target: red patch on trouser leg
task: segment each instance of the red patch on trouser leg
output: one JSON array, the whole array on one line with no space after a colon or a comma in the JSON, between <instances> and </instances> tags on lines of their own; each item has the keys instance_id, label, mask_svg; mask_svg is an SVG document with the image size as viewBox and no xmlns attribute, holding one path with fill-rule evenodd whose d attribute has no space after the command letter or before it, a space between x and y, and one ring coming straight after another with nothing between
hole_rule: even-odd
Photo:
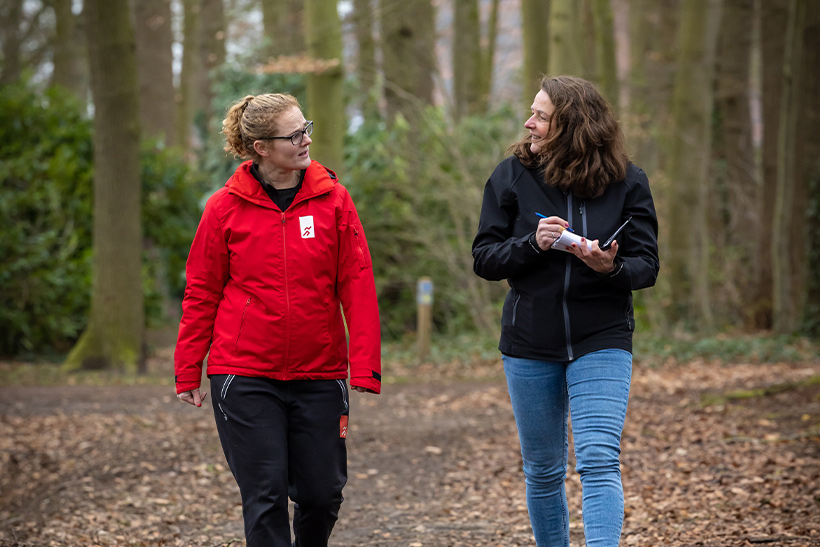
<instances>
[{"instance_id":1,"label":"red patch on trouser leg","mask_svg":"<svg viewBox=\"0 0 820 547\"><path fill-rule=\"evenodd\" d=\"M343 415L340 419L340 438L346 438L348 426L348 417L347 415Z\"/></svg>"}]
</instances>

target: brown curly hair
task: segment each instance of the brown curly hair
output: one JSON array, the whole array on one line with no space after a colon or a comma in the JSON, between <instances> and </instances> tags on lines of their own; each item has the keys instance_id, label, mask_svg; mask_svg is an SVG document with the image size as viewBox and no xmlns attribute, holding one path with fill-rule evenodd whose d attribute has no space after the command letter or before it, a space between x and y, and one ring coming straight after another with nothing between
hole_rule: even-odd
<instances>
[{"instance_id":1,"label":"brown curly hair","mask_svg":"<svg viewBox=\"0 0 820 547\"><path fill-rule=\"evenodd\" d=\"M620 129L610 104L592 83L584 79L570 76L546 76L541 81L540 87L549 97L555 108L550 120L550 130L538 153L534 154L530 149L531 141L529 134L511 146L507 152L516 156L527 167L541 169L546 183L572 193L581 199L591 199L602 194L610 183L623 180L629 161L624 136Z\"/></svg>"},{"instance_id":2,"label":"brown curly hair","mask_svg":"<svg viewBox=\"0 0 820 547\"><path fill-rule=\"evenodd\" d=\"M232 154L235 158L258 161L259 157L253 147L255 141L275 134L277 130L277 124L280 114L292 107L300 108L298 101L295 97L285 93L268 93L259 96L248 95L235 103L230 107L222 125L222 132L227 140L223 150Z\"/></svg>"}]
</instances>

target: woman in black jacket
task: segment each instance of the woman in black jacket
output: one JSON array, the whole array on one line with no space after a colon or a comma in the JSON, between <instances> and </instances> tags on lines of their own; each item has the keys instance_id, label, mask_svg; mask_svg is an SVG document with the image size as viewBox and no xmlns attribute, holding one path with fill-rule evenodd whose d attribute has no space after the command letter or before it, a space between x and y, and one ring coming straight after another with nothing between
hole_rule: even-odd
<instances>
[{"instance_id":1,"label":"woman in black jacket","mask_svg":"<svg viewBox=\"0 0 820 547\"><path fill-rule=\"evenodd\" d=\"M545 77L532 105L532 115L525 124L529 134L509 149L512 155L500 163L486 184L478 232L473 243L474 271L488 280L507 280L510 287L503 309L500 348L521 444L531 522L538 547L569 546L569 517L564 486L568 448L567 419L571 409L576 459L583 489L583 515L587 547L619 545L624 506L620 472L620 438L625 419L631 374L634 321L631 291L654 285L659 269L656 214L646 174L629 162L622 133L608 102L591 83L578 77ZM610 244L605 243L622 227Z\"/></svg>"}]
</instances>

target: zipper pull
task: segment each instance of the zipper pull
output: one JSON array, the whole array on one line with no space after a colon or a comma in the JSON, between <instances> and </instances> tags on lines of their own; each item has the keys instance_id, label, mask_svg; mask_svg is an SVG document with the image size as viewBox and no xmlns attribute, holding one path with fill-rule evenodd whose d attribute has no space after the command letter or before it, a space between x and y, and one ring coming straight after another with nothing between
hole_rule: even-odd
<instances>
[{"instance_id":1,"label":"zipper pull","mask_svg":"<svg viewBox=\"0 0 820 547\"><path fill-rule=\"evenodd\" d=\"M281 218L282 224L286 224L285 223L286 216L284 212L281 213Z\"/></svg>"}]
</instances>

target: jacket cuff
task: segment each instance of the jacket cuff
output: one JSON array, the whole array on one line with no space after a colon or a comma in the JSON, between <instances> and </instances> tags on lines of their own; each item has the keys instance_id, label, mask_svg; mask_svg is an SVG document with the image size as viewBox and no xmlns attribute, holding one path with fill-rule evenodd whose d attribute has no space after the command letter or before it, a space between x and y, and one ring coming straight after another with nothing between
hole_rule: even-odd
<instances>
[{"instance_id":1,"label":"jacket cuff","mask_svg":"<svg viewBox=\"0 0 820 547\"><path fill-rule=\"evenodd\" d=\"M541 248L538 246L535 238L536 234L534 231L527 239L527 241L531 247L537 254L541 254L543 252Z\"/></svg>"},{"instance_id":2,"label":"jacket cuff","mask_svg":"<svg viewBox=\"0 0 820 547\"><path fill-rule=\"evenodd\" d=\"M176 390L177 394L196 389L201 387L201 376L191 377L194 375L188 374L175 375Z\"/></svg>"},{"instance_id":3,"label":"jacket cuff","mask_svg":"<svg viewBox=\"0 0 820 547\"><path fill-rule=\"evenodd\" d=\"M374 393L379 394L381 386L380 375L379 378L363 376L356 376L350 378L350 385L354 387L362 387Z\"/></svg>"}]
</instances>

